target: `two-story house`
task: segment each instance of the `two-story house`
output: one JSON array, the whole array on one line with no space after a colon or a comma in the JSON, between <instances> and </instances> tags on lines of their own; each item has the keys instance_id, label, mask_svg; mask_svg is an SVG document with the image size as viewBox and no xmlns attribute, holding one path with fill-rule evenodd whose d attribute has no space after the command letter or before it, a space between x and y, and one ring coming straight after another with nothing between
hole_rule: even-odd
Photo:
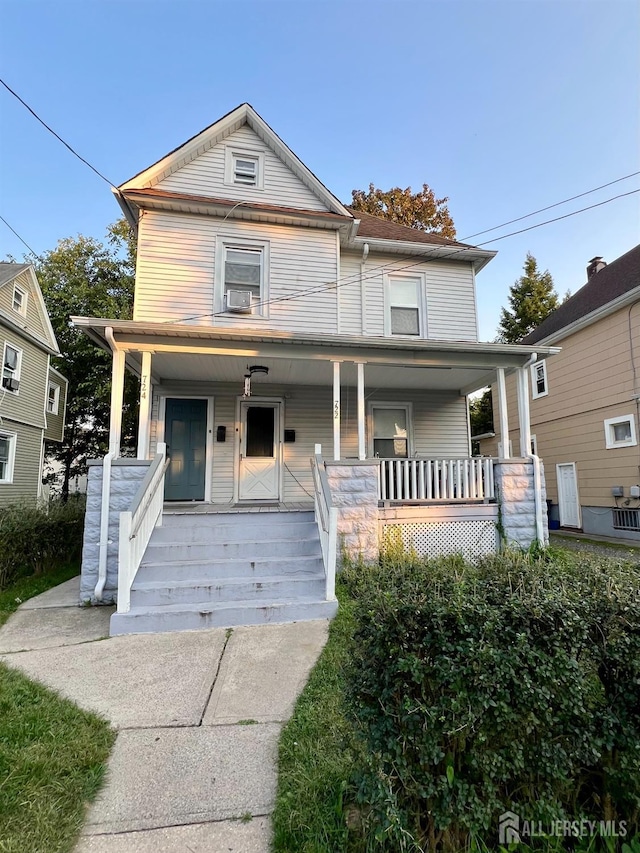
<instances>
[{"instance_id":1,"label":"two-story house","mask_svg":"<svg viewBox=\"0 0 640 853\"><path fill-rule=\"evenodd\" d=\"M530 360L554 353L553 347L510 346L478 342L475 278L495 253L353 211L332 194L249 105L245 103L118 188L116 196L139 240L133 321L77 317L73 321L113 355L112 411L109 455L90 469L82 587L83 600L118 601L112 632L273 621L334 612L333 574L340 549L373 559L383 538L394 530L406 544L431 555L459 551L471 556L496 549L498 525L509 540L525 545L546 538L543 478L536 459L477 460L470 457L467 394L514 370L526 382ZM134 370L141 378L138 460L120 459L120 417L124 369ZM528 410L523 403L518 412L523 433L528 431Z\"/></svg>"},{"instance_id":2,"label":"two-story house","mask_svg":"<svg viewBox=\"0 0 640 853\"><path fill-rule=\"evenodd\" d=\"M608 264L600 257L592 258L587 268L587 282L522 341L528 345L561 345L561 353L550 362L540 361L531 366L531 425L535 450L545 461L549 499L553 501L552 517L561 527L630 540L640 540L640 446L638 439L640 392L640 245ZM483 452L495 452L495 445L485 441L482 445ZM507 395L515 400L515 386L507 382Z\"/></svg>"},{"instance_id":3,"label":"two-story house","mask_svg":"<svg viewBox=\"0 0 640 853\"><path fill-rule=\"evenodd\" d=\"M50 357L60 354L33 266L29 264L0 262L0 353L2 357L2 372L0 390L0 507L24 500L36 500L42 495L44 440L62 442L68 381L50 365Z\"/></svg>"}]
</instances>

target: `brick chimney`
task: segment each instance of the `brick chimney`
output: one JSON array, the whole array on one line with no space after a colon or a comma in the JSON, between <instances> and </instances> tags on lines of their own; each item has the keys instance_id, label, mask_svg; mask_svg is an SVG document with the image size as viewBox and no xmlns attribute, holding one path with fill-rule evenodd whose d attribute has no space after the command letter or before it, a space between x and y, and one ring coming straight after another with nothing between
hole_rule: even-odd
<instances>
[{"instance_id":1,"label":"brick chimney","mask_svg":"<svg viewBox=\"0 0 640 853\"><path fill-rule=\"evenodd\" d=\"M589 261L587 268L587 275L588 279L605 268L607 264L601 256L596 256Z\"/></svg>"}]
</instances>

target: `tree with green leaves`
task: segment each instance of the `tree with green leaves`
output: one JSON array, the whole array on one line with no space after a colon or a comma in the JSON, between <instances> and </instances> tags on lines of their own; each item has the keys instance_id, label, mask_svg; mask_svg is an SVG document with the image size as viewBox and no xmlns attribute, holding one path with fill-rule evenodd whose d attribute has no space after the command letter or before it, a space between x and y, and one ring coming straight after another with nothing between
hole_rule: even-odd
<instances>
[{"instance_id":1,"label":"tree with green leaves","mask_svg":"<svg viewBox=\"0 0 640 853\"><path fill-rule=\"evenodd\" d=\"M71 315L89 316L129 320L132 315L135 263L135 243L125 220L120 220L108 229L106 245L93 238L81 236L61 240L56 248L43 254L36 262L36 271L61 354L51 362L68 379L69 387L63 443L47 443L47 454L62 464L61 489L63 500L69 495L69 483L75 476L86 473L86 459L104 454L108 446L111 374L112 359L109 353L100 349L81 331L73 326L69 319ZM138 391L136 377L126 374L123 411L123 446L135 447Z\"/></svg>"},{"instance_id":2,"label":"tree with green leaves","mask_svg":"<svg viewBox=\"0 0 640 853\"><path fill-rule=\"evenodd\" d=\"M508 298L510 309L502 308L497 340L504 343L516 343L536 328L560 303L551 275L548 270L541 272L533 255L528 251L524 265L524 274L511 286Z\"/></svg>"},{"instance_id":3,"label":"tree with green leaves","mask_svg":"<svg viewBox=\"0 0 640 853\"><path fill-rule=\"evenodd\" d=\"M411 187L404 189L396 187L386 191L377 188L370 182L368 193L363 190L353 190L351 206L355 210L364 212L400 224L452 239L456 238L456 230L447 205L448 197L437 199L432 189L425 182L420 191L412 194Z\"/></svg>"}]
</instances>

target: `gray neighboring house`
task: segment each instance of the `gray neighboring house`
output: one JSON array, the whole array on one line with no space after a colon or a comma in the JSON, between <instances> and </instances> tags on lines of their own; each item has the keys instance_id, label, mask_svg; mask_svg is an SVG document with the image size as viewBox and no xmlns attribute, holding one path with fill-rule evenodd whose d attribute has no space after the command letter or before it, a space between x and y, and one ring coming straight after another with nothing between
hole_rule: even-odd
<instances>
[{"instance_id":1,"label":"gray neighboring house","mask_svg":"<svg viewBox=\"0 0 640 853\"><path fill-rule=\"evenodd\" d=\"M60 442L63 436L68 380L50 365L50 358L60 354L33 265L0 262L0 352L3 356L0 392L0 508L21 500L36 500L42 496L42 472L45 439Z\"/></svg>"}]
</instances>

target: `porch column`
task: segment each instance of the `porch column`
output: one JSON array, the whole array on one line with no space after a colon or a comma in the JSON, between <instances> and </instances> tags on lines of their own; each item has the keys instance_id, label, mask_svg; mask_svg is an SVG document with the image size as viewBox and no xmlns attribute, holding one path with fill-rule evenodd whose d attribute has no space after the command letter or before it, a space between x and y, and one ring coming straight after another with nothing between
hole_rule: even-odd
<instances>
[{"instance_id":1,"label":"porch column","mask_svg":"<svg viewBox=\"0 0 640 853\"><path fill-rule=\"evenodd\" d=\"M112 355L112 368L110 414L109 443L109 452L115 458L120 457L120 450L122 426L122 417L125 363L125 351L114 349Z\"/></svg>"},{"instance_id":2,"label":"porch column","mask_svg":"<svg viewBox=\"0 0 640 853\"><path fill-rule=\"evenodd\" d=\"M140 379L139 420L138 429L137 452L137 457L140 461L148 459L150 438L150 410L152 393L151 384L151 353L146 351L142 353L142 367Z\"/></svg>"},{"instance_id":3,"label":"porch column","mask_svg":"<svg viewBox=\"0 0 640 853\"><path fill-rule=\"evenodd\" d=\"M497 376L498 407L499 411L499 439L502 450L502 458L506 459L510 458L509 445L509 435L508 418L507 403L504 368L497 368L496 372Z\"/></svg>"},{"instance_id":4,"label":"porch column","mask_svg":"<svg viewBox=\"0 0 640 853\"><path fill-rule=\"evenodd\" d=\"M341 429L340 410L340 361L333 361L333 432L334 460L340 460L340 433Z\"/></svg>"},{"instance_id":5,"label":"porch column","mask_svg":"<svg viewBox=\"0 0 640 853\"><path fill-rule=\"evenodd\" d=\"M365 435L365 403L364 380L364 363L358 361L357 366L357 406L358 428L358 457L360 461L366 458Z\"/></svg>"},{"instance_id":6,"label":"porch column","mask_svg":"<svg viewBox=\"0 0 640 853\"><path fill-rule=\"evenodd\" d=\"M531 440L528 381L528 367L522 367L517 370L518 407L519 415L520 441L520 455L525 458L531 454Z\"/></svg>"}]
</instances>

